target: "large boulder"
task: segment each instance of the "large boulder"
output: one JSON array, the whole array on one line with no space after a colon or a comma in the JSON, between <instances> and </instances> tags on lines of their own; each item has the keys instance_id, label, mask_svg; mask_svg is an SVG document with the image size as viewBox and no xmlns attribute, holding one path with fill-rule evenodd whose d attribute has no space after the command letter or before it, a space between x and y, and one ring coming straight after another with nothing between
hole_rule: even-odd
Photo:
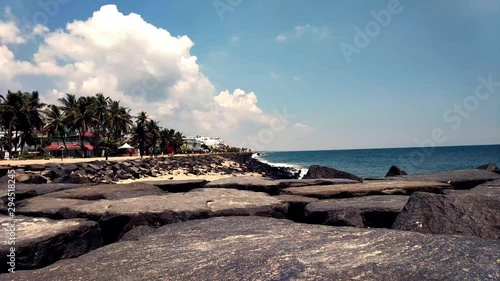
<instances>
[{"instance_id":1,"label":"large boulder","mask_svg":"<svg viewBox=\"0 0 500 281\"><path fill-rule=\"evenodd\" d=\"M464 170L448 171L430 174L408 175L404 176L392 177L386 179L402 181L400 180L417 181L437 181L445 183L448 183L457 189L469 189L486 182L495 180L500 179L500 175L496 173L485 170L474 169L472 170Z\"/></svg>"},{"instance_id":2,"label":"large boulder","mask_svg":"<svg viewBox=\"0 0 500 281\"><path fill-rule=\"evenodd\" d=\"M248 217L222 217L172 224L161 228L137 241L118 242L98 249L72 260L63 260L42 269L19 272L15 276L15 280L173 280L394 280L420 281L425 280L499 280L498 256L500 245L498 241L452 236L437 236L408 232L382 229L334 228L327 226L302 224L270 218Z\"/></svg>"},{"instance_id":3,"label":"large boulder","mask_svg":"<svg viewBox=\"0 0 500 281\"><path fill-rule=\"evenodd\" d=\"M391 166L389 170L385 176L386 177L391 177L398 176L407 175L407 173L399 168L400 167L395 166Z\"/></svg>"},{"instance_id":4,"label":"large boulder","mask_svg":"<svg viewBox=\"0 0 500 281\"><path fill-rule=\"evenodd\" d=\"M339 178L349 179L354 180L359 182L363 182L363 179L353 174L335 169L333 168L316 165L313 165L309 167L308 171L304 177L302 178L305 179L317 179L322 178L326 179Z\"/></svg>"},{"instance_id":5,"label":"large boulder","mask_svg":"<svg viewBox=\"0 0 500 281\"><path fill-rule=\"evenodd\" d=\"M201 188L205 186L205 184L209 181L203 180L166 180L161 181L145 181L144 183L150 184L156 186L165 191L172 192L187 192L191 190Z\"/></svg>"},{"instance_id":6,"label":"large boulder","mask_svg":"<svg viewBox=\"0 0 500 281\"><path fill-rule=\"evenodd\" d=\"M351 184L358 183L359 181L348 179L287 179L283 180L278 180L280 188L297 187L299 187L317 185L323 185L344 184Z\"/></svg>"},{"instance_id":7,"label":"large boulder","mask_svg":"<svg viewBox=\"0 0 500 281\"><path fill-rule=\"evenodd\" d=\"M81 187L86 186L79 184L65 184L50 183L46 184L35 185L31 184L16 184L15 197L16 201L18 201L36 196L58 191L63 190ZM5 188L0 190L0 198L3 203L7 202L7 189Z\"/></svg>"},{"instance_id":8,"label":"large boulder","mask_svg":"<svg viewBox=\"0 0 500 281\"><path fill-rule=\"evenodd\" d=\"M212 189L199 189L186 193L173 193L162 195L145 196L115 200L88 201L75 199L57 198L46 196L32 198L20 202L16 213L37 216L44 216L54 218L86 218L99 222L102 231L103 239L106 244L114 242L126 232L139 225L148 225L154 227L176 222L197 219L219 216L244 216L255 215L282 218L286 217L288 205L283 202L264 193L227 189Z\"/></svg>"},{"instance_id":9,"label":"large boulder","mask_svg":"<svg viewBox=\"0 0 500 281\"><path fill-rule=\"evenodd\" d=\"M448 184L440 182L424 181L394 181L384 180L382 181L367 181L363 183L351 184L325 185L316 186L296 187L288 188L283 190L282 194L296 195L301 196L313 197L321 199L338 198L343 198L372 195L387 195L391 194L396 195L408 195L418 191L424 191L428 192L441 193L445 190L452 187Z\"/></svg>"},{"instance_id":10,"label":"large boulder","mask_svg":"<svg viewBox=\"0 0 500 281\"><path fill-rule=\"evenodd\" d=\"M54 179L53 182L54 183L61 183L80 184L86 184L91 183L91 180L87 177L77 174L69 174L71 175L66 175L59 178Z\"/></svg>"},{"instance_id":11,"label":"large boulder","mask_svg":"<svg viewBox=\"0 0 500 281\"><path fill-rule=\"evenodd\" d=\"M494 163L487 163L489 164L482 165L476 168L477 169L485 170L490 171L494 171L498 168L497 167Z\"/></svg>"},{"instance_id":12,"label":"large boulder","mask_svg":"<svg viewBox=\"0 0 500 281\"><path fill-rule=\"evenodd\" d=\"M393 224L392 228L401 230L414 231L423 233L442 234L456 234L470 236L475 236L486 239L500 239L500 198L475 194L438 195L425 193L416 193L411 196L403 210L398 216Z\"/></svg>"},{"instance_id":13,"label":"large boulder","mask_svg":"<svg viewBox=\"0 0 500 281\"><path fill-rule=\"evenodd\" d=\"M17 183L34 184L43 184L48 182L48 179L38 174L29 174L19 173L21 174L16 174L15 179Z\"/></svg>"},{"instance_id":14,"label":"large boulder","mask_svg":"<svg viewBox=\"0 0 500 281\"><path fill-rule=\"evenodd\" d=\"M409 197L400 195L380 195L376 196L369 196L350 198L321 200L307 205L305 209L305 218L308 223L324 224L328 225L339 226L370 227L377 227L390 228L396 217L403 209Z\"/></svg>"},{"instance_id":15,"label":"large boulder","mask_svg":"<svg viewBox=\"0 0 500 281\"><path fill-rule=\"evenodd\" d=\"M162 190L155 186L144 183L129 183L131 184L108 185L97 185L79 188L75 188L52 193L45 195L51 197L64 198L88 200L110 199L110 200L151 195L161 195L165 193Z\"/></svg>"},{"instance_id":16,"label":"large boulder","mask_svg":"<svg viewBox=\"0 0 500 281\"><path fill-rule=\"evenodd\" d=\"M280 193L281 187L279 182L271 179L248 176L244 176L240 177L233 177L225 178L213 181L206 184L204 188L226 188L243 190L247 190L259 192L265 192L272 195L276 195Z\"/></svg>"},{"instance_id":17,"label":"large boulder","mask_svg":"<svg viewBox=\"0 0 500 281\"><path fill-rule=\"evenodd\" d=\"M10 247L15 247L15 275L18 270L40 268L62 259L74 258L102 246L102 241L97 223L79 219L56 221L46 218L33 218L20 216L16 216L15 221L15 244L9 244L7 237L11 236L9 226L11 222L9 217L0 215L0 223L2 227L0 230L0 236L4 238L0 245L0 254L1 272L7 272L9 259L7 256L10 252Z\"/></svg>"}]
</instances>

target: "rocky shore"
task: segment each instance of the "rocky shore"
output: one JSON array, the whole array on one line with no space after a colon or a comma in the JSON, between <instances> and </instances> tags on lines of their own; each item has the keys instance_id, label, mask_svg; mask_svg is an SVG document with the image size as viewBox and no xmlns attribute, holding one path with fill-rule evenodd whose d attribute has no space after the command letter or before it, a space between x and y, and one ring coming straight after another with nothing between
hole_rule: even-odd
<instances>
[{"instance_id":1,"label":"rocky shore","mask_svg":"<svg viewBox=\"0 0 500 281\"><path fill-rule=\"evenodd\" d=\"M124 161L109 161L97 160L84 163L57 163L22 165L16 166L16 182L21 183L39 184L54 183L90 184L116 183L122 180L153 178L164 176L186 175L197 176L218 174L224 176L241 175L252 173L275 179L287 179L298 178L299 174L288 168L274 167L253 159L251 153L227 153L225 154L201 155L193 155L182 157L163 157L153 158L147 157ZM4 167L0 170L6 171L9 167Z\"/></svg>"},{"instance_id":2,"label":"rocky shore","mask_svg":"<svg viewBox=\"0 0 500 281\"><path fill-rule=\"evenodd\" d=\"M16 211L17 229L15 273L7 273L9 245L3 240L0 248L1 280L311 280L498 280L500 276L500 174L488 169L453 171L424 175L406 175L391 167L388 177L377 179L363 179L342 171L319 166L309 170L306 179L297 179L293 171L263 165L248 154L187 157L133 161L77 164L73 167L24 167L18 174L35 175L46 178L48 183L19 183L16 187ZM207 165L211 171L230 174L250 172L260 176L232 176L216 180L161 180L114 184L121 171L137 178L163 174L180 168L188 173L207 173ZM1 235L7 238L8 211L5 205L0 208ZM57 179L76 176L88 179L79 183L61 183ZM0 196L5 204L8 200L3 189ZM58 177L46 177L51 172L60 172ZM88 169L85 175L75 171ZM226 166L225 161L238 164Z\"/></svg>"}]
</instances>

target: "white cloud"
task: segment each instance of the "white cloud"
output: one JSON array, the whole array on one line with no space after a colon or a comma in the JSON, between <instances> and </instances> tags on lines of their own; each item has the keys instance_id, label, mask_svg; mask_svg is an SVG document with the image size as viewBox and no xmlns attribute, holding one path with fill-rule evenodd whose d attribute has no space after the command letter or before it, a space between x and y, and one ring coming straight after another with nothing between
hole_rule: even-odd
<instances>
[{"instance_id":1,"label":"white cloud","mask_svg":"<svg viewBox=\"0 0 500 281\"><path fill-rule=\"evenodd\" d=\"M285 35L281 34L276 37L276 41L280 43L285 41L287 38Z\"/></svg>"},{"instance_id":2,"label":"white cloud","mask_svg":"<svg viewBox=\"0 0 500 281\"><path fill-rule=\"evenodd\" d=\"M67 24L65 28L51 31L42 26L35 28L34 33L43 34L43 41L38 47L32 62L16 60L14 53L6 46L6 42L18 42L21 37L15 24L2 33L0 48L0 90L36 89L40 91L45 102L54 103L65 93L73 93L77 95L92 95L101 92L131 109L133 114L144 110L159 122L161 126L178 129L188 134L200 133L226 138L230 144L238 144L243 136L251 134L267 125L272 115L259 108L257 94L237 89L231 93L227 90L218 93L212 83L200 70L196 57L190 53L194 42L186 35L172 35L166 30L149 24L139 15L133 13L126 15L120 13L115 5L107 5L102 7L86 20L76 20ZM26 75L42 77L50 86L41 90L37 85L21 85L20 80Z\"/></svg>"},{"instance_id":3,"label":"white cloud","mask_svg":"<svg viewBox=\"0 0 500 281\"><path fill-rule=\"evenodd\" d=\"M20 31L15 22L13 21L6 22L4 21L0 21L0 44L20 44L25 42L25 39L21 36Z\"/></svg>"},{"instance_id":4,"label":"white cloud","mask_svg":"<svg viewBox=\"0 0 500 281\"><path fill-rule=\"evenodd\" d=\"M275 80L278 80L279 79L281 75L280 74L273 71L272 71L269 73L271 78Z\"/></svg>"},{"instance_id":5,"label":"white cloud","mask_svg":"<svg viewBox=\"0 0 500 281\"><path fill-rule=\"evenodd\" d=\"M40 24L36 25L33 29L33 33L38 35L42 35L48 32L49 32L49 28Z\"/></svg>"},{"instance_id":6,"label":"white cloud","mask_svg":"<svg viewBox=\"0 0 500 281\"><path fill-rule=\"evenodd\" d=\"M299 25L295 26L293 32L289 32L280 34L276 37L276 41L278 42L282 42L289 38L289 37L298 39L303 37L308 34L311 34L318 37L323 38L321 39L327 38L330 36L330 32L329 28L323 26L323 27L312 26L308 24L304 25Z\"/></svg>"},{"instance_id":7,"label":"white cloud","mask_svg":"<svg viewBox=\"0 0 500 281\"><path fill-rule=\"evenodd\" d=\"M313 132L314 130L314 128L312 128L309 126L305 124L301 123L295 123L294 126L296 128L302 131L302 132L309 133Z\"/></svg>"},{"instance_id":8,"label":"white cloud","mask_svg":"<svg viewBox=\"0 0 500 281\"><path fill-rule=\"evenodd\" d=\"M236 44L240 43L240 37L236 36L232 36L230 40L232 44Z\"/></svg>"}]
</instances>

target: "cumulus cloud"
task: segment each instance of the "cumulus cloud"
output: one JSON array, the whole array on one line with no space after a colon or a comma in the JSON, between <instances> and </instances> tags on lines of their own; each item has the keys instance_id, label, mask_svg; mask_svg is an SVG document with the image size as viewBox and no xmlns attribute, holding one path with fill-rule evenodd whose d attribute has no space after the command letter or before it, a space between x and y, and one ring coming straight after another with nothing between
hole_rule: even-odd
<instances>
[{"instance_id":1,"label":"cumulus cloud","mask_svg":"<svg viewBox=\"0 0 500 281\"><path fill-rule=\"evenodd\" d=\"M196 57L190 53L194 43L187 35L174 35L145 21L140 15L132 13L125 15L118 11L116 5L107 5L102 7L86 20L76 20L67 24L64 28L51 31L45 26L36 26L32 32L44 37L31 61L18 61L6 44L14 42L21 42L22 38L15 24L8 25L7 32L1 32L0 57L0 90L33 88L37 89L37 85L21 85L20 81L25 75L44 77L44 81L48 81L52 84L44 89L40 89L44 102L54 103L66 93L72 93L78 96L91 95L101 92L131 109L133 114L145 110L163 126L180 130L188 134L200 133L226 138L231 144L237 144L242 137L260 129L268 124L273 115L265 112L258 105L258 99L255 93L237 89L232 92L226 90L218 93L212 83L200 70Z\"/></svg>"},{"instance_id":2,"label":"cumulus cloud","mask_svg":"<svg viewBox=\"0 0 500 281\"><path fill-rule=\"evenodd\" d=\"M39 24L37 25L33 28L33 33L37 35L43 35L45 33L49 32L49 28L43 25Z\"/></svg>"},{"instance_id":3,"label":"cumulus cloud","mask_svg":"<svg viewBox=\"0 0 500 281\"><path fill-rule=\"evenodd\" d=\"M5 22L7 21L0 21L0 44L20 44L25 42L25 39L21 36L20 31L15 22L13 21Z\"/></svg>"}]
</instances>

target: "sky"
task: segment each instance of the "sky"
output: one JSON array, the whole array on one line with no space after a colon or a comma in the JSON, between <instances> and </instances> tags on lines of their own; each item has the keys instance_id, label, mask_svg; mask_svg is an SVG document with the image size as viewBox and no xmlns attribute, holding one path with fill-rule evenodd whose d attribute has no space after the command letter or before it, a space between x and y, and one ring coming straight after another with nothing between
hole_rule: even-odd
<instances>
[{"instance_id":1,"label":"sky","mask_svg":"<svg viewBox=\"0 0 500 281\"><path fill-rule=\"evenodd\" d=\"M500 144L500 0L444 0L440 1L382 0L365 1L293 0L214 0L152 1L0 0L0 95L10 91L39 91L44 102L53 103L66 94L91 95L101 92L133 110L133 115L144 110L164 127L179 130L188 135L201 134L225 139L230 145L260 150L310 150L491 144Z\"/></svg>"}]
</instances>

